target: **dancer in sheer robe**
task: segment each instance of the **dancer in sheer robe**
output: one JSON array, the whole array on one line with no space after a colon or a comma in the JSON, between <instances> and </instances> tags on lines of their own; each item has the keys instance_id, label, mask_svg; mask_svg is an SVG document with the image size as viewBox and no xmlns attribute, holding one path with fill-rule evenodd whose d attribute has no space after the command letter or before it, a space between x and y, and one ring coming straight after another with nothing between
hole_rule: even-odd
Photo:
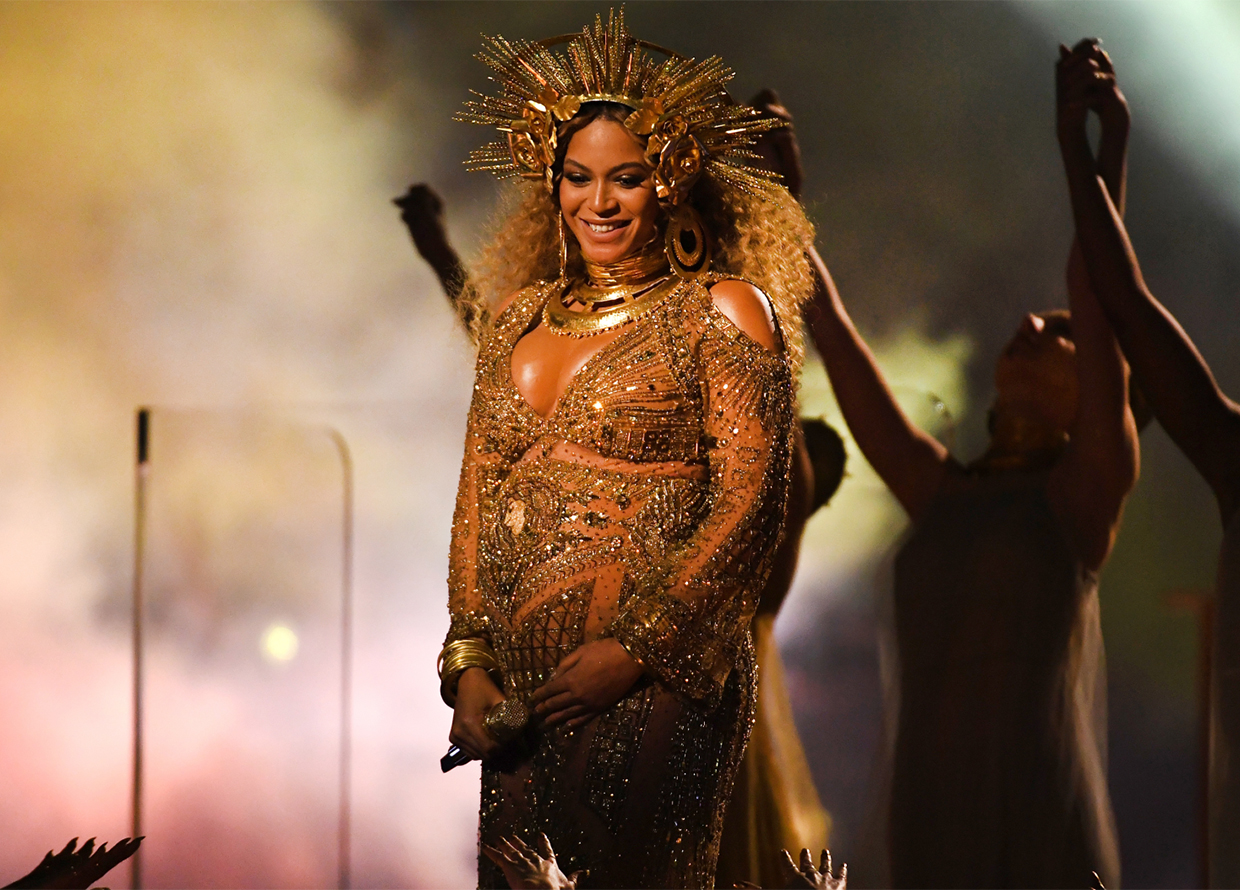
<instances>
[{"instance_id":1,"label":"dancer in sheer robe","mask_svg":"<svg viewBox=\"0 0 1240 890\"><path fill-rule=\"evenodd\" d=\"M1221 392L1206 362L1173 316L1149 292L1122 220L1123 194L1100 184L1085 125L1088 111L1095 110L1112 142L1128 131L1130 114L1110 60L1095 40L1083 40L1071 51L1062 46L1057 70L1059 139L1080 243L1093 288L1109 318L1132 371L1159 422L1210 485L1216 499L1225 534L1218 571L1214 645L1210 750L1209 887L1240 887L1240 519L1240 406Z\"/></svg>"},{"instance_id":2,"label":"dancer in sheer robe","mask_svg":"<svg viewBox=\"0 0 1240 890\"><path fill-rule=\"evenodd\" d=\"M1096 870L1110 886L1118 880L1118 851L1105 774L1104 680L1096 579L1111 549L1125 499L1136 479L1138 458L1124 363L1075 247L1067 266L1070 312L1028 314L997 362L989 447L980 458L964 467L902 414L870 352L850 321L824 263L814 254L822 285L807 317L846 421L858 445L912 520L913 529L895 562L894 613L898 669L898 716L891 763L888 838L892 887L1085 887ZM1103 146L1104 176L1113 189L1122 178L1122 145Z\"/></svg>"}]
</instances>

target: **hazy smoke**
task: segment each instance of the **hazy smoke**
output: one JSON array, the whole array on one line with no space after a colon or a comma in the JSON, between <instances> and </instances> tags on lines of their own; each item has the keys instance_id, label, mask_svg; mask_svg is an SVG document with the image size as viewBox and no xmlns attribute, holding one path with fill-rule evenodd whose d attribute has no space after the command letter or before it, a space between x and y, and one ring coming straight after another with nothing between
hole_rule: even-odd
<instances>
[{"instance_id":1,"label":"hazy smoke","mask_svg":"<svg viewBox=\"0 0 1240 890\"><path fill-rule=\"evenodd\" d=\"M48 848L76 835L115 839L128 833L130 713L128 637L134 407L154 403L149 678L147 882L168 885L319 886L335 882L337 677L333 602L339 570L339 468L331 443L316 425L329 422L346 430L358 461L355 881L373 885L464 884L471 868L476 790L467 775L436 776L449 718L434 692L433 660L442 631L447 520L471 359L415 262L388 202L414 159L383 90L361 97L352 88L364 60L340 23L312 5L33 5L0 8L0 356L0 557L0 675L6 712L0 743L6 790L0 802L1 874L21 874ZM283 616L301 632L300 654L286 666L267 664L258 653L265 621ZM222 406L299 419L293 433L220 415L168 412L166 405ZM351 410L289 410L290 403L352 402Z\"/></svg>"},{"instance_id":2,"label":"hazy smoke","mask_svg":"<svg viewBox=\"0 0 1240 890\"><path fill-rule=\"evenodd\" d=\"M148 881L168 885L328 885L335 875L340 465L325 427L345 434L357 468L354 885L464 886L472 882L478 768L437 773L450 719L435 690L434 659L445 628L445 552L473 360L433 282L418 263L388 201L413 179L432 179L446 193L454 235L472 244L495 193L488 179L460 173L459 160L482 136L446 120L484 73L471 59L478 30L528 37L572 31L602 8L590 4L0 4L0 582L0 834L0 874L15 877L74 834L112 839L128 833L133 409L154 404L150 561ZM1234 170L1234 7L1201 2L1182 19L1153 5L727 4L633 4L629 21L645 38L704 57L717 52L738 68L737 95L774 85L796 115L807 166L807 197L844 296L907 408L944 438L953 431L930 402L936 395L959 421L959 456L978 451L992 359L1023 312L1063 303L1062 271L1071 225L1055 153L1051 75L1055 42L1101 32L1129 79L1135 115L1129 221L1150 282L1194 334L1228 392L1240 391L1235 334L1235 227L1215 213ZM1126 733L1112 740L1112 773L1130 883L1155 883L1189 861L1187 827L1167 854L1169 823L1190 826L1192 628L1167 619L1165 589L1209 583L1218 531L1208 492L1155 428L1145 434L1143 474L1102 589L1113 675L1134 678ZM835 502L809 525L802 574L779 625L818 783L842 830L858 819L876 705L871 625L822 608L867 608L872 564L903 526L903 515L852 448L850 474ZM819 368L806 368L805 409L838 421ZM284 663L261 647L273 626L296 636L297 655ZM1171 715L1165 738L1145 732L1149 710ZM1152 774L1178 787L1146 797Z\"/></svg>"}]
</instances>

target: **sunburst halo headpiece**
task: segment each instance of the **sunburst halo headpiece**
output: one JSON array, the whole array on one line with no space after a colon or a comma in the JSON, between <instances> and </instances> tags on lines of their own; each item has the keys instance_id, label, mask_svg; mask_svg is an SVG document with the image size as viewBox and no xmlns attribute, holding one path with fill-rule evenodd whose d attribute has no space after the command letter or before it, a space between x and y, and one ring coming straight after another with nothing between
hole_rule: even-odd
<instances>
[{"instance_id":1,"label":"sunburst halo headpiece","mask_svg":"<svg viewBox=\"0 0 1240 890\"><path fill-rule=\"evenodd\" d=\"M543 181L550 192L555 186L552 169L557 150L557 124L571 119L585 103L603 101L621 104L631 110L624 124L636 135L648 137L646 156L654 170L655 190L661 203L679 206L702 175L710 175L751 194L767 190L778 181L776 176L748 163L756 157L752 148L761 133L784 126L784 122L733 101L724 87L734 74L717 56L697 62L633 37L626 27L622 10L612 10L605 25L600 16L580 33L534 42L491 37L477 58L491 68L499 90L494 96L477 93L455 120L497 127L504 137L470 153L467 169ZM552 51L565 43L563 52Z\"/></svg>"}]
</instances>

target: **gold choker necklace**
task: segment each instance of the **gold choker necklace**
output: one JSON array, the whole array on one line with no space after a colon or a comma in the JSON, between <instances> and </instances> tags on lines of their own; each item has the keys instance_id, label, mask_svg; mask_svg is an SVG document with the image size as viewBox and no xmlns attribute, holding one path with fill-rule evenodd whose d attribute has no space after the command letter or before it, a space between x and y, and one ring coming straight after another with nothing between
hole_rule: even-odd
<instances>
[{"instance_id":1,"label":"gold choker necklace","mask_svg":"<svg viewBox=\"0 0 1240 890\"><path fill-rule=\"evenodd\" d=\"M605 288L635 284L648 281L666 273L669 268L669 263L660 238L655 238L639 251L611 264L597 264L584 259L588 284L596 288Z\"/></svg>"},{"instance_id":2,"label":"gold choker necklace","mask_svg":"<svg viewBox=\"0 0 1240 890\"><path fill-rule=\"evenodd\" d=\"M559 300L548 302L550 316L567 320L567 316L594 315L597 322L590 325L590 332L595 333L623 323L618 321L599 327L604 313L622 309L641 299L670 275L671 269L660 238L652 238L640 249L615 263L593 263L583 257L585 265L585 280L574 284L567 295L584 307L583 312L569 312L561 295ZM557 331L584 330L582 324L575 322L552 328Z\"/></svg>"},{"instance_id":3,"label":"gold choker necklace","mask_svg":"<svg viewBox=\"0 0 1240 890\"><path fill-rule=\"evenodd\" d=\"M626 291L624 295L609 297L605 300L589 300L582 291L590 290L599 291L580 283L573 286L557 288L543 308L543 321L551 332L565 336L582 337L601 333L628 323L656 307L679 280L668 274L645 283L606 289L608 293L614 294L618 291ZM620 304L613 307L575 311L568 309L564 301L566 294L573 300L589 307L620 299Z\"/></svg>"}]
</instances>

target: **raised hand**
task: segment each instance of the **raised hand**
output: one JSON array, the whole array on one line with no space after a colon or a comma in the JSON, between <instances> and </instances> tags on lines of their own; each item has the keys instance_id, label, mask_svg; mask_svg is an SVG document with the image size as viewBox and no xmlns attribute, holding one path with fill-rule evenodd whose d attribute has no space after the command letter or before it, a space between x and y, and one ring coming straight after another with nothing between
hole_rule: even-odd
<instances>
[{"instance_id":1,"label":"raised hand","mask_svg":"<svg viewBox=\"0 0 1240 890\"><path fill-rule=\"evenodd\" d=\"M1060 44L1060 57L1057 67L1057 96L1061 135L1065 127L1082 127L1089 110L1097 112L1103 125L1104 136L1113 134L1126 136L1130 121L1128 104L1118 85L1112 61L1096 38L1085 38L1071 50Z\"/></svg>"},{"instance_id":2,"label":"raised hand","mask_svg":"<svg viewBox=\"0 0 1240 890\"><path fill-rule=\"evenodd\" d=\"M393 204L400 208L402 220L406 226L420 254L434 265L434 258L441 256L447 244L446 230L443 221L443 200L428 184L420 183L410 186L406 194L393 200Z\"/></svg>"},{"instance_id":3,"label":"raised hand","mask_svg":"<svg viewBox=\"0 0 1240 890\"><path fill-rule=\"evenodd\" d=\"M531 699L535 714L547 725L565 723L570 727L582 725L619 701L642 675L642 668L615 638L605 638L583 645L564 658L557 667L552 679L535 691Z\"/></svg>"},{"instance_id":4,"label":"raised hand","mask_svg":"<svg viewBox=\"0 0 1240 890\"><path fill-rule=\"evenodd\" d=\"M443 218L444 204L439 195L426 184L414 184L403 196L393 199L393 203L401 209L401 218L406 226L418 252L434 271L453 304L459 299L465 280L465 271L459 256L449 242Z\"/></svg>"},{"instance_id":5,"label":"raised hand","mask_svg":"<svg viewBox=\"0 0 1240 890\"><path fill-rule=\"evenodd\" d=\"M812 890L846 890L847 874L847 864L842 865L838 877L834 875L831 856L828 850L822 850L820 865L816 868L808 849L802 848L799 864L794 863L791 856L787 850L781 850L780 869L783 887L789 890L799 890L806 887Z\"/></svg>"},{"instance_id":6,"label":"raised hand","mask_svg":"<svg viewBox=\"0 0 1240 890\"><path fill-rule=\"evenodd\" d=\"M1056 71L1057 121L1061 151L1069 171L1075 168L1101 174L1116 208L1122 217L1125 208L1127 143L1130 124L1130 113L1127 101L1118 85L1112 61L1095 37L1079 41L1071 51L1061 43ZM1102 125L1102 136L1096 157L1089 144L1085 123L1089 111L1097 113Z\"/></svg>"},{"instance_id":7,"label":"raised hand","mask_svg":"<svg viewBox=\"0 0 1240 890\"><path fill-rule=\"evenodd\" d=\"M482 844L483 853L501 869L512 890L576 890L578 881L586 873L580 870L567 877L560 869L550 842L545 834L540 834L537 851L518 837L512 839L502 838L497 848Z\"/></svg>"},{"instance_id":8,"label":"raised hand","mask_svg":"<svg viewBox=\"0 0 1240 890\"><path fill-rule=\"evenodd\" d=\"M768 88L762 90L750 100L750 105L761 112L785 121L787 126L761 134L755 148L761 159L761 165L782 177L784 184L792 195L799 200L804 179L799 146L792 124L792 116L774 90Z\"/></svg>"}]
</instances>

